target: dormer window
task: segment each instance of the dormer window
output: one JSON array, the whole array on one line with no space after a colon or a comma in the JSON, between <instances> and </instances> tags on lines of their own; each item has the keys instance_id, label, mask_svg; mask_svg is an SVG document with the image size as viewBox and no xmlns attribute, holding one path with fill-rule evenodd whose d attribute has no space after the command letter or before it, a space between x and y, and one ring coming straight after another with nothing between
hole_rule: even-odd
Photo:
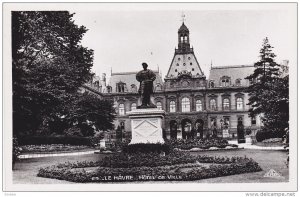
<instances>
[{"instance_id":1,"label":"dormer window","mask_svg":"<svg viewBox=\"0 0 300 197\"><path fill-rule=\"evenodd\" d=\"M126 84L121 82L117 84L117 92L125 92L125 88Z\"/></svg>"},{"instance_id":2,"label":"dormer window","mask_svg":"<svg viewBox=\"0 0 300 197\"><path fill-rule=\"evenodd\" d=\"M111 93L112 91L112 87L111 86L107 86L107 93Z\"/></svg>"},{"instance_id":3,"label":"dormer window","mask_svg":"<svg viewBox=\"0 0 300 197\"><path fill-rule=\"evenodd\" d=\"M236 86L241 86L241 79L236 79L236 83L235 81Z\"/></svg>"},{"instance_id":4,"label":"dormer window","mask_svg":"<svg viewBox=\"0 0 300 197\"><path fill-rule=\"evenodd\" d=\"M137 88L135 84L132 84L131 87L131 92L137 92Z\"/></svg>"},{"instance_id":5,"label":"dormer window","mask_svg":"<svg viewBox=\"0 0 300 197\"><path fill-rule=\"evenodd\" d=\"M228 87L230 84L230 77L226 76L222 76L224 77L221 77L221 86L226 87Z\"/></svg>"},{"instance_id":6,"label":"dormer window","mask_svg":"<svg viewBox=\"0 0 300 197\"><path fill-rule=\"evenodd\" d=\"M188 57L188 61L189 60L192 58Z\"/></svg>"},{"instance_id":7,"label":"dormer window","mask_svg":"<svg viewBox=\"0 0 300 197\"><path fill-rule=\"evenodd\" d=\"M159 84L156 84L156 86L155 90L157 91L161 91L162 89L162 88L161 84L157 83Z\"/></svg>"},{"instance_id":8,"label":"dormer window","mask_svg":"<svg viewBox=\"0 0 300 197\"><path fill-rule=\"evenodd\" d=\"M179 61L182 59L178 58L178 62Z\"/></svg>"}]
</instances>

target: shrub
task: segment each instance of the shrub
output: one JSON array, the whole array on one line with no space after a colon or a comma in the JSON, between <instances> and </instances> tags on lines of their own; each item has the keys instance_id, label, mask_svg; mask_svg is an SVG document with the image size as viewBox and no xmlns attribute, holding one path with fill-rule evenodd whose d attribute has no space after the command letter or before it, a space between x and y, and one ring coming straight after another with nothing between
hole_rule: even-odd
<instances>
[{"instance_id":1,"label":"shrub","mask_svg":"<svg viewBox=\"0 0 300 197\"><path fill-rule=\"evenodd\" d=\"M69 128L63 131L63 133L67 136L77 136L82 137L83 135L80 129L81 128L76 127L72 127L70 128Z\"/></svg>"},{"instance_id":2,"label":"shrub","mask_svg":"<svg viewBox=\"0 0 300 197\"><path fill-rule=\"evenodd\" d=\"M79 145L85 145L90 146L94 145L94 143L93 138L89 137L70 136L27 136L25 137L26 136L19 138L19 145L36 145L55 144L60 144Z\"/></svg>"},{"instance_id":3,"label":"shrub","mask_svg":"<svg viewBox=\"0 0 300 197\"><path fill-rule=\"evenodd\" d=\"M256 134L256 139L258 142L262 142L263 140L271 138L270 137L270 133L265 131L259 130Z\"/></svg>"},{"instance_id":4,"label":"shrub","mask_svg":"<svg viewBox=\"0 0 300 197\"><path fill-rule=\"evenodd\" d=\"M14 137L13 140L13 155L12 162L12 166L13 168L15 163L18 159L19 154L20 155L22 149L20 148L18 142L17 138Z\"/></svg>"},{"instance_id":5,"label":"shrub","mask_svg":"<svg viewBox=\"0 0 300 197\"><path fill-rule=\"evenodd\" d=\"M211 138L209 139L190 139L172 140L167 140L166 143L169 144L170 144L170 146L174 148L178 148L184 150L189 150L193 148L196 148L207 149L211 147L225 148L225 147L229 145L227 140L222 138Z\"/></svg>"},{"instance_id":6,"label":"shrub","mask_svg":"<svg viewBox=\"0 0 300 197\"><path fill-rule=\"evenodd\" d=\"M171 153L170 152L170 145L168 144L158 144L160 143L154 144L150 144L151 143L147 144L132 144L123 146L122 151L125 153L159 153L163 152L167 154Z\"/></svg>"},{"instance_id":7,"label":"shrub","mask_svg":"<svg viewBox=\"0 0 300 197\"><path fill-rule=\"evenodd\" d=\"M178 164L185 163L191 163L196 162L196 158L187 153L179 152L174 151L169 154L164 156L156 152L148 153L142 153L140 152L132 154L127 154L121 153L113 155L107 156L103 159L100 162L100 166L105 167L118 168L122 168L143 167L141 166L150 167L154 167L161 166Z\"/></svg>"}]
</instances>

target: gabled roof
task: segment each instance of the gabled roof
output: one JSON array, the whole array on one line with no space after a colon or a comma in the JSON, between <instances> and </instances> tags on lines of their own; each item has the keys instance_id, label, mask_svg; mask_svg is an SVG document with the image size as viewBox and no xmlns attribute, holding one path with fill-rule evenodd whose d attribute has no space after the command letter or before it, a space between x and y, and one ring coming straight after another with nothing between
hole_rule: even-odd
<instances>
[{"instance_id":1,"label":"gabled roof","mask_svg":"<svg viewBox=\"0 0 300 197\"><path fill-rule=\"evenodd\" d=\"M136 79L136 76L137 72L119 72L117 73L112 73L108 83L107 86L111 86L112 88L112 93L116 93L116 87L118 83L125 83L127 88L127 91L124 92L131 92L131 85L133 85L134 84L137 88L138 89L140 84L139 83ZM154 81L154 85L158 83L162 84L163 86L163 82L161 77L159 73L159 71L155 70L157 71L153 71L156 75L156 80Z\"/></svg>"},{"instance_id":2,"label":"gabled roof","mask_svg":"<svg viewBox=\"0 0 300 197\"><path fill-rule=\"evenodd\" d=\"M224 76L230 77L232 86L233 85L235 85L236 78L237 79L241 79L241 86L248 86L249 84L248 80L245 79L245 76L246 77L253 73L255 68L253 65L234 65L232 66L228 66L212 67L210 71L209 80L210 81L214 81L215 83L215 87L221 86L220 85L220 79Z\"/></svg>"}]
</instances>

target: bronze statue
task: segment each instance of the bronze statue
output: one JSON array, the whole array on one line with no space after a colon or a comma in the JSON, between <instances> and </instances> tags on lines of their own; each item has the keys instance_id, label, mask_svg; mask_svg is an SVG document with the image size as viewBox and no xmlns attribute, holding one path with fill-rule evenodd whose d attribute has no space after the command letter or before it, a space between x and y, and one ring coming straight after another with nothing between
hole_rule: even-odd
<instances>
[{"instance_id":1,"label":"bronze statue","mask_svg":"<svg viewBox=\"0 0 300 197\"><path fill-rule=\"evenodd\" d=\"M153 95L153 82L156 78L156 76L154 72L149 69L147 69L148 65L146 63L142 63L143 69L143 70L137 73L136 76L137 81L141 82L140 83L140 86L138 91L141 97L142 101L142 105L138 106L137 108L155 108L156 106L151 102L150 97L152 93Z\"/></svg>"}]
</instances>

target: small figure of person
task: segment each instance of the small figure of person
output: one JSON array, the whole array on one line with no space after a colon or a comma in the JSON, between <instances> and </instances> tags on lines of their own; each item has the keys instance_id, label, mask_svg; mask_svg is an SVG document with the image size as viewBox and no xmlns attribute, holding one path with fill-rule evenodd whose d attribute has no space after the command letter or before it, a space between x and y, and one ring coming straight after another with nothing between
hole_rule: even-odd
<instances>
[{"instance_id":1,"label":"small figure of person","mask_svg":"<svg viewBox=\"0 0 300 197\"><path fill-rule=\"evenodd\" d=\"M138 91L141 97L142 103L141 105L136 108L155 108L156 106L151 102L150 97L152 93L153 95L153 82L156 78L156 76L154 72L149 69L146 68L148 67L147 63L142 63L143 69L143 70L137 73L136 76L137 81L141 82L140 83L140 86Z\"/></svg>"}]
</instances>

